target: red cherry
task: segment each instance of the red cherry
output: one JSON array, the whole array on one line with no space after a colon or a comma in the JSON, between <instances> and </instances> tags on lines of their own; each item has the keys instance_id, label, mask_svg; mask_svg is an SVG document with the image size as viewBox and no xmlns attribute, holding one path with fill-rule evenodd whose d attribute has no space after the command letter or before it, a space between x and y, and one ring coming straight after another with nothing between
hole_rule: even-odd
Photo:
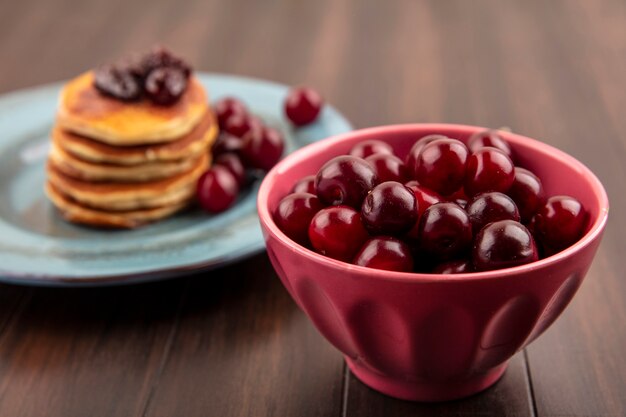
<instances>
[{"instance_id":1,"label":"red cherry","mask_svg":"<svg viewBox=\"0 0 626 417\"><path fill-rule=\"evenodd\" d=\"M293 193L302 192L316 194L315 181L315 175L310 175L304 177L297 182L294 186L292 190Z\"/></svg>"},{"instance_id":2,"label":"red cherry","mask_svg":"<svg viewBox=\"0 0 626 417\"><path fill-rule=\"evenodd\" d=\"M313 216L324 207L315 195L307 193L296 193L288 195L281 200L274 213L274 220L279 229L295 242L305 246L309 246L308 230Z\"/></svg>"},{"instance_id":3,"label":"red cherry","mask_svg":"<svg viewBox=\"0 0 626 417\"><path fill-rule=\"evenodd\" d=\"M422 186L417 181L413 180L405 184L408 188L412 190L416 198L418 214L417 221L411 230L407 233L406 237L412 241L417 241L419 238L419 221L425 210L434 204L445 202L445 198L430 190Z\"/></svg>"},{"instance_id":4,"label":"red cherry","mask_svg":"<svg viewBox=\"0 0 626 417\"><path fill-rule=\"evenodd\" d=\"M472 231L470 222L467 213L460 207L454 203L439 203L431 206L426 210L421 218L419 225L420 247L426 252L439 259L450 259L462 253L469 248L472 238Z\"/></svg>"},{"instance_id":5,"label":"red cherry","mask_svg":"<svg viewBox=\"0 0 626 417\"><path fill-rule=\"evenodd\" d=\"M489 223L501 220L510 220L519 221L520 217L518 209L512 199L503 193L495 192L489 192L476 195L468 204L466 208L471 223L474 234L477 234L483 227Z\"/></svg>"},{"instance_id":6,"label":"red cherry","mask_svg":"<svg viewBox=\"0 0 626 417\"><path fill-rule=\"evenodd\" d=\"M226 97L217 101L214 106L214 110L218 120L219 127L222 129L226 126L227 121L232 115L237 114L245 115L247 112L246 106L238 99L231 97Z\"/></svg>"},{"instance_id":7,"label":"red cherry","mask_svg":"<svg viewBox=\"0 0 626 417\"><path fill-rule=\"evenodd\" d=\"M357 265L378 269L402 272L411 272L413 269L413 260L410 249L407 244L396 238L385 236L370 238L360 250L356 256L353 263Z\"/></svg>"},{"instance_id":8,"label":"red cherry","mask_svg":"<svg viewBox=\"0 0 626 417\"><path fill-rule=\"evenodd\" d=\"M473 153L484 147L493 147L498 149L505 153L509 158L513 157L512 149L508 143L500 134L497 130L489 129L474 133L468 140L468 147L471 153Z\"/></svg>"},{"instance_id":9,"label":"red cherry","mask_svg":"<svg viewBox=\"0 0 626 417\"><path fill-rule=\"evenodd\" d=\"M251 130L261 130L262 126L260 120L247 114L239 113L235 113L226 120L224 128L225 132L237 137L241 138Z\"/></svg>"},{"instance_id":10,"label":"red cherry","mask_svg":"<svg viewBox=\"0 0 626 417\"><path fill-rule=\"evenodd\" d=\"M414 192L399 182L389 181L380 184L373 188L370 193L366 196L361 209L361 215L363 223L367 230L373 234L382 234L389 235L407 232L413 227L417 219L417 204Z\"/></svg>"},{"instance_id":11,"label":"red cherry","mask_svg":"<svg viewBox=\"0 0 626 417\"><path fill-rule=\"evenodd\" d=\"M368 140L357 143L348 154L350 155L365 159L366 158L373 155L378 154L394 155L393 149L388 143L378 140Z\"/></svg>"},{"instance_id":12,"label":"red cherry","mask_svg":"<svg viewBox=\"0 0 626 417\"><path fill-rule=\"evenodd\" d=\"M503 152L495 148L485 147L475 152L468 158L464 189L468 197L472 197L480 192L495 191L506 193L514 181L514 165L510 158Z\"/></svg>"},{"instance_id":13,"label":"red cherry","mask_svg":"<svg viewBox=\"0 0 626 417\"><path fill-rule=\"evenodd\" d=\"M304 126L314 121L318 116L323 105L323 100L319 93L310 88L302 87L297 88L292 88L289 92L285 101L285 111L287 116L291 122L298 126Z\"/></svg>"},{"instance_id":14,"label":"red cherry","mask_svg":"<svg viewBox=\"0 0 626 417\"><path fill-rule=\"evenodd\" d=\"M334 206L325 208L316 213L311 221L308 232L310 241L314 249L318 252L326 256L336 259L348 262L352 261L355 255L369 237L361 221L360 214L352 208L347 206Z\"/></svg>"},{"instance_id":15,"label":"red cherry","mask_svg":"<svg viewBox=\"0 0 626 417\"><path fill-rule=\"evenodd\" d=\"M363 200L368 193L378 182L375 172L371 165L363 159L347 155L342 155L334 158L325 163L316 175L315 185L319 199L327 205L348 205L354 208L360 209Z\"/></svg>"},{"instance_id":16,"label":"red cherry","mask_svg":"<svg viewBox=\"0 0 626 417\"><path fill-rule=\"evenodd\" d=\"M582 205L577 199L567 196L555 196L548 199L546 203L537 211L530 224L530 228L547 256L554 254L570 246L580 239L585 229L587 221L587 213Z\"/></svg>"},{"instance_id":17,"label":"red cherry","mask_svg":"<svg viewBox=\"0 0 626 417\"><path fill-rule=\"evenodd\" d=\"M475 267L479 271L493 270L512 267L536 261L538 260L538 252L533 237L526 227L520 223L512 220L501 220L487 225L477 234L474 244L472 255L472 261Z\"/></svg>"},{"instance_id":18,"label":"red cherry","mask_svg":"<svg viewBox=\"0 0 626 417\"><path fill-rule=\"evenodd\" d=\"M408 180L408 176L406 168L403 161L399 158L390 154L378 153L366 157L365 160L371 164L380 182L391 181L404 182Z\"/></svg>"},{"instance_id":19,"label":"red cherry","mask_svg":"<svg viewBox=\"0 0 626 417\"><path fill-rule=\"evenodd\" d=\"M439 274L452 274L469 273L474 271L473 266L470 259L460 259L458 260L454 260L438 264L432 271L432 273Z\"/></svg>"},{"instance_id":20,"label":"red cherry","mask_svg":"<svg viewBox=\"0 0 626 417\"><path fill-rule=\"evenodd\" d=\"M514 180L511 186L506 193L507 195L513 199L519 210L522 223L528 223L536 212L545 202L545 193L540 179L534 174L528 170L518 167L514 167Z\"/></svg>"},{"instance_id":21,"label":"red cherry","mask_svg":"<svg viewBox=\"0 0 626 417\"><path fill-rule=\"evenodd\" d=\"M281 157L284 149L284 141L282 136L276 129L265 127L259 131L255 129L250 130L243 136L242 154L249 166L267 171L271 169L278 161Z\"/></svg>"},{"instance_id":22,"label":"red cherry","mask_svg":"<svg viewBox=\"0 0 626 417\"><path fill-rule=\"evenodd\" d=\"M242 142L241 138L234 136L224 132L221 132L212 147L212 152L215 156L219 155L223 153L228 153L232 152L235 153L240 151L242 147Z\"/></svg>"},{"instance_id":23,"label":"red cherry","mask_svg":"<svg viewBox=\"0 0 626 417\"><path fill-rule=\"evenodd\" d=\"M246 177L245 168L241 160L237 154L231 152L220 154L215 160L215 165L223 166L228 169L235 178L241 187L245 182Z\"/></svg>"},{"instance_id":24,"label":"red cherry","mask_svg":"<svg viewBox=\"0 0 626 417\"><path fill-rule=\"evenodd\" d=\"M417 159L423 147L432 142L439 139L449 139L446 136L438 134L433 134L431 135L424 136L417 140L409 151L406 157L405 162L408 171L412 176L416 171L416 165Z\"/></svg>"},{"instance_id":25,"label":"red cherry","mask_svg":"<svg viewBox=\"0 0 626 417\"><path fill-rule=\"evenodd\" d=\"M415 177L420 184L440 194L445 195L451 194L457 190L462 186L465 173L468 152L466 146L460 141L453 139L439 139L431 142L424 146L417 158L416 165Z\"/></svg>"},{"instance_id":26,"label":"red cherry","mask_svg":"<svg viewBox=\"0 0 626 417\"><path fill-rule=\"evenodd\" d=\"M239 189L237 181L233 174L225 167L216 165L204 173L199 179L197 185L197 195L200 205L207 211L211 213L218 213L227 209L235 202Z\"/></svg>"}]
</instances>

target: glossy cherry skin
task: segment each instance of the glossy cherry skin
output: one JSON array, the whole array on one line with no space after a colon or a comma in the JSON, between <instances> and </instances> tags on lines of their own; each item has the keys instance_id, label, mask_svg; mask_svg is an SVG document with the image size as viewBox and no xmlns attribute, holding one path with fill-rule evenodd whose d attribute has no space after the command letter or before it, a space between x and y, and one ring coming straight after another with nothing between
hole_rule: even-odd
<instances>
[{"instance_id":1,"label":"glossy cherry skin","mask_svg":"<svg viewBox=\"0 0 626 417\"><path fill-rule=\"evenodd\" d=\"M454 274L467 273L474 272L474 268L470 259L458 259L438 264L433 268L432 273L439 274Z\"/></svg>"},{"instance_id":2,"label":"glossy cherry skin","mask_svg":"<svg viewBox=\"0 0 626 417\"><path fill-rule=\"evenodd\" d=\"M353 263L357 265L371 268L401 272L411 272L413 269L413 260L409 246L405 243L397 238L386 236L380 236L368 239L355 257Z\"/></svg>"},{"instance_id":3,"label":"glossy cherry skin","mask_svg":"<svg viewBox=\"0 0 626 417\"><path fill-rule=\"evenodd\" d=\"M282 135L275 129L268 127L264 127L259 131L253 129L246 133L242 139L243 142L241 152L244 159L250 167L268 171L279 161L283 153L284 147L284 141Z\"/></svg>"},{"instance_id":4,"label":"glossy cherry skin","mask_svg":"<svg viewBox=\"0 0 626 417\"><path fill-rule=\"evenodd\" d=\"M212 213L219 213L229 208L235 201L239 190L239 186L237 180L230 170L224 166L216 165L204 173L199 179L197 185L197 197L200 204L205 211Z\"/></svg>"},{"instance_id":5,"label":"glossy cherry skin","mask_svg":"<svg viewBox=\"0 0 626 417\"><path fill-rule=\"evenodd\" d=\"M239 99L232 97L226 97L217 101L214 106L214 110L218 120L219 128L224 129L227 121L232 115L237 114L245 115L247 112L246 106Z\"/></svg>"},{"instance_id":6,"label":"glossy cherry skin","mask_svg":"<svg viewBox=\"0 0 626 417\"><path fill-rule=\"evenodd\" d=\"M498 149L505 153L509 158L513 159L513 153L511 148L507 141L503 138L497 130L489 129L477 132L470 137L468 141L468 147L471 153L473 153L484 147L493 147Z\"/></svg>"},{"instance_id":7,"label":"glossy cherry skin","mask_svg":"<svg viewBox=\"0 0 626 417\"><path fill-rule=\"evenodd\" d=\"M315 195L307 193L296 193L285 196L279 203L274 213L273 217L276 224L283 233L296 242L304 246L309 246L309 241L308 232L311 221L314 215L324 207Z\"/></svg>"},{"instance_id":8,"label":"glossy cherry skin","mask_svg":"<svg viewBox=\"0 0 626 417\"><path fill-rule=\"evenodd\" d=\"M436 140L441 139L449 139L446 136L438 134L433 134L431 135L423 136L415 142L409 151L405 159L405 164L409 173L413 176L416 171L416 166L417 158L424 146Z\"/></svg>"},{"instance_id":9,"label":"glossy cherry skin","mask_svg":"<svg viewBox=\"0 0 626 417\"><path fill-rule=\"evenodd\" d=\"M315 181L315 175L310 175L304 177L298 181L297 181L292 190L293 193L302 192L316 194Z\"/></svg>"},{"instance_id":10,"label":"glossy cherry skin","mask_svg":"<svg viewBox=\"0 0 626 417\"><path fill-rule=\"evenodd\" d=\"M404 183L408 180L408 176L406 168L402 160L394 155L388 154L378 153L366 157L365 160L371 164L380 182L391 181L395 181Z\"/></svg>"},{"instance_id":11,"label":"glossy cherry skin","mask_svg":"<svg viewBox=\"0 0 626 417\"><path fill-rule=\"evenodd\" d=\"M373 155L378 154L394 155L393 149L390 145L385 142L378 140L367 140L359 143L352 148L349 153L350 155L365 159L366 158Z\"/></svg>"},{"instance_id":12,"label":"glossy cherry skin","mask_svg":"<svg viewBox=\"0 0 626 417\"><path fill-rule=\"evenodd\" d=\"M570 246L580 239L585 230L588 215L581 203L575 198L567 196L555 196L549 198L543 206L538 209L529 226L538 242L541 246L546 256L554 254Z\"/></svg>"},{"instance_id":13,"label":"glossy cherry skin","mask_svg":"<svg viewBox=\"0 0 626 417\"><path fill-rule=\"evenodd\" d=\"M247 114L239 113L235 113L226 120L224 130L227 133L237 137L242 138L250 131L256 129L261 130L262 126L260 120Z\"/></svg>"},{"instance_id":14,"label":"glossy cherry skin","mask_svg":"<svg viewBox=\"0 0 626 417\"><path fill-rule=\"evenodd\" d=\"M332 206L323 209L316 213L311 221L308 232L310 242L314 249L319 253L329 257L347 262L351 262L356 254L363 245L369 236L361 221L360 213L348 206Z\"/></svg>"},{"instance_id":15,"label":"glossy cherry skin","mask_svg":"<svg viewBox=\"0 0 626 417\"><path fill-rule=\"evenodd\" d=\"M219 155L223 153L236 153L240 151L242 147L243 143L241 138L234 136L224 132L221 132L212 147L212 152L214 156Z\"/></svg>"},{"instance_id":16,"label":"glossy cherry skin","mask_svg":"<svg viewBox=\"0 0 626 417\"><path fill-rule=\"evenodd\" d=\"M363 200L368 193L378 182L376 174L372 166L363 159L347 155L343 155L334 158L325 163L316 175L315 186L318 196L322 202L328 205L347 205L360 210Z\"/></svg>"},{"instance_id":17,"label":"glossy cherry skin","mask_svg":"<svg viewBox=\"0 0 626 417\"><path fill-rule=\"evenodd\" d=\"M324 102L320 94L311 88L301 87L290 89L285 102L285 113L290 121L297 126L303 126L311 123L316 120L319 115Z\"/></svg>"},{"instance_id":18,"label":"glossy cherry skin","mask_svg":"<svg viewBox=\"0 0 626 417\"><path fill-rule=\"evenodd\" d=\"M472 230L470 221L466 212L455 203L444 202L433 205L426 209L420 220L419 226L420 246L422 250L439 259L445 260L453 258L467 250L471 244L472 238Z\"/></svg>"},{"instance_id":19,"label":"glossy cherry skin","mask_svg":"<svg viewBox=\"0 0 626 417\"><path fill-rule=\"evenodd\" d=\"M469 156L467 163L467 168L465 176L464 190L467 196L471 198L478 193L490 191L497 191L506 193L514 181L514 166L512 160L503 152L495 148L486 147L478 150Z\"/></svg>"},{"instance_id":20,"label":"glossy cherry skin","mask_svg":"<svg viewBox=\"0 0 626 417\"><path fill-rule=\"evenodd\" d=\"M229 170L233 175L237 181L240 187L244 185L246 176L245 168L240 157L236 153L230 152L228 153L223 153L216 157L215 161L215 165L223 166Z\"/></svg>"},{"instance_id":21,"label":"glossy cherry skin","mask_svg":"<svg viewBox=\"0 0 626 417\"><path fill-rule=\"evenodd\" d=\"M533 237L527 228L520 223L512 220L503 220L491 223L481 229L475 239L472 254L472 262L477 271L493 270L512 267L529 263L538 260L538 251Z\"/></svg>"},{"instance_id":22,"label":"glossy cherry skin","mask_svg":"<svg viewBox=\"0 0 626 417\"><path fill-rule=\"evenodd\" d=\"M392 181L388 181L380 184L373 188L369 194L364 199L361 210L362 221L367 230L372 234L377 234L392 235L404 233L408 231L415 225L418 215L418 211L416 199L414 194L411 190L401 183Z\"/></svg>"},{"instance_id":23,"label":"glossy cherry skin","mask_svg":"<svg viewBox=\"0 0 626 417\"><path fill-rule=\"evenodd\" d=\"M506 193L516 204L519 210L522 223L528 223L537 211L545 202L546 198L544 189L540 180L537 176L528 170L518 167L514 167L514 180L511 186Z\"/></svg>"},{"instance_id":24,"label":"glossy cherry skin","mask_svg":"<svg viewBox=\"0 0 626 417\"><path fill-rule=\"evenodd\" d=\"M501 220L509 220L520 221L520 215L517 207L512 199L503 193L497 192L485 192L477 195L469 202L465 208L470 220L474 234L477 234L483 227L489 223Z\"/></svg>"},{"instance_id":25,"label":"glossy cherry skin","mask_svg":"<svg viewBox=\"0 0 626 417\"><path fill-rule=\"evenodd\" d=\"M468 151L465 145L460 141L453 139L439 139L431 142L424 146L417 158L416 162L415 179L422 185L442 195L450 195L460 188L463 184L468 156Z\"/></svg>"},{"instance_id":26,"label":"glossy cherry skin","mask_svg":"<svg viewBox=\"0 0 626 417\"><path fill-rule=\"evenodd\" d=\"M430 190L422 186L417 181L413 180L406 183L405 186L413 191L417 204L417 211L418 217L416 222L412 229L407 233L406 238L411 241L417 241L419 238L419 221L425 210L434 204L447 201L445 198Z\"/></svg>"}]
</instances>

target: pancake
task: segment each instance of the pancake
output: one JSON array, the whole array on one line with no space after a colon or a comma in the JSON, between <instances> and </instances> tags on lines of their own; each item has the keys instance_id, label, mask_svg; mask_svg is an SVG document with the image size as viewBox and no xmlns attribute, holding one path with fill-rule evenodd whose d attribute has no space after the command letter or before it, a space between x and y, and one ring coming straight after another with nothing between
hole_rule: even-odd
<instances>
[{"instance_id":1,"label":"pancake","mask_svg":"<svg viewBox=\"0 0 626 417\"><path fill-rule=\"evenodd\" d=\"M123 102L100 93L93 84L94 74L89 71L68 82L61 92L57 120L58 125L64 129L106 143L117 146L128 146L157 143L169 142L188 134L204 115L208 107L205 90L195 77L190 77L186 91L177 102L170 106L159 106L146 99L135 102Z\"/></svg>"},{"instance_id":2,"label":"pancake","mask_svg":"<svg viewBox=\"0 0 626 417\"><path fill-rule=\"evenodd\" d=\"M198 156L210 149L218 134L218 125L212 112L208 110L197 125L187 134L175 141L158 144L121 147L105 144L71 132L64 130L57 126L52 129L52 142L60 146L68 152L85 161L100 163L109 163L121 165L132 165L155 161L171 161Z\"/></svg>"},{"instance_id":3,"label":"pancake","mask_svg":"<svg viewBox=\"0 0 626 417\"><path fill-rule=\"evenodd\" d=\"M141 182L152 181L169 177L188 171L196 165L200 156L197 156L176 161L158 162L152 162L136 165L127 165L99 164L83 161L69 153L53 142L49 156L50 160L54 162L55 167L64 174L73 178L80 180L92 182Z\"/></svg>"},{"instance_id":4,"label":"pancake","mask_svg":"<svg viewBox=\"0 0 626 417\"><path fill-rule=\"evenodd\" d=\"M190 199L195 193L197 180L208 168L210 164L210 158L208 154L204 154L198 160L194 167L187 171L166 179L141 183L115 183L109 182L95 183L78 180L64 174L55 164L52 160L48 160L47 171L48 181L61 192L82 205L102 210L123 211L152 208L181 203Z\"/></svg>"},{"instance_id":5,"label":"pancake","mask_svg":"<svg viewBox=\"0 0 626 417\"><path fill-rule=\"evenodd\" d=\"M183 209L187 206L187 202L166 206L147 209L117 212L109 212L86 207L81 205L65 195L48 182L45 190L48 197L61 213L64 218L70 222L82 224L95 227L128 229L137 227L163 218L171 215Z\"/></svg>"}]
</instances>

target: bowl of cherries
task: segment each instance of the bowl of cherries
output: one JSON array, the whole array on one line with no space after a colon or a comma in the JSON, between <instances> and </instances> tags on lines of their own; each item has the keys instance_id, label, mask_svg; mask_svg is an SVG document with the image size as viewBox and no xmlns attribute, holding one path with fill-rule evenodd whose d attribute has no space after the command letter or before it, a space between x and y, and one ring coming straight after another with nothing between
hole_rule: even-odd
<instances>
[{"instance_id":1,"label":"bowl of cherries","mask_svg":"<svg viewBox=\"0 0 626 417\"><path fill-rule=\"evenodd\" d=\"M263 180L258 197L258 209L268 255L285 288L325 338L342 352L352 372L365 384L388 395L408 400L439 401L469 396L494 384L503 374L511 357L546 330L567 306L581 284L597 250L608 215L608 199L602 184L588 168L567 154L541 142L509 132L450 124L418 124L380 127L355 131L307 146L280 161Z\"/></svg>"}]
</instances>

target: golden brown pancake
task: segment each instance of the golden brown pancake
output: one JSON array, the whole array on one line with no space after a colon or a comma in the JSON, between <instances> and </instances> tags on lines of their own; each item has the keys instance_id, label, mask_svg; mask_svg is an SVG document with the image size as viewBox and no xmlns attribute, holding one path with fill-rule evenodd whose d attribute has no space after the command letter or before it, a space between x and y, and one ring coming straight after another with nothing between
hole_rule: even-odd
<instances>
[{"instance_id":1,"label":"golden brown pancake","mask_svg":"<svg viewBox=\"0 0 626 417\"><path fill-rule=\"evenodd\" d=\"M197 179L210 165L210 155L204 154L198 160L195 166L187 171L165 179L141 183L118 183L108 182L96 183L78 180L64 174L55 164L52 160L48 160L47 173L49 182L61 192L82 205L102 210L119 211L125 211L159 207L181 203L190 199L195 193Z\"/></svg>"},{"instance_id":2,"label":"golden brown pancake","mask_svg":"<svg viewBox=\"0 0 626 417\"><path fill-rule=\"evenodd\" d=\"M132 183L152 181L169 177L188 171L196 165L200 156L196 156L176 161L156 162L134 165L101 164L84 161L74 156L53 142L49 156L50 160L54 162L55 167L64 174L76 179L91 182L128 182Z\"/></svg>"},{"instance_id":3,"label":"golden brown pancake","mask_svg":"<svg viewBox=\"0 0 626 417\"><path fill-rule=\"evenodd\" d=\"M99 163L111 163L121 165L128 165L141 164L151 161L170 161L193 157L208 151L218 135L218 126L213 114L209 109L200 121L189 133L174 141L157 144L122 147L109 145L62 129L56 125L52 130L52 142L60 146L70 153L83 160Z\"/></svg>"},{"instance_id":4,"label":"golden brown pancake","mask_svg":"<svg viewBox=\"0 0 626 417\"><path fill-rule=\"evenodd\" d=\"M61 93L57 121L58 125L62 128L102 142L117 146L128 146L169 142L188 134L200 120L208 108L206 91L195 77L190 77L186 91L177 102L169 106L159 106L146 99L135 102L124 102L101 94L95 87L93 83L94 76L91 70L68 82Z\"/></svg>"},{"instance_id":5,"label":"golden brown pancake","mask_svg":"<svg viewBox=\"0 0 626 417\"><path fill-rule=\"evenodd\" d=\"M154 208L138 210L112 212L99 210L81 205L64 194L55 187L50 182L46 182L46 193L49 198L61 213L65 219L71 222L83 224L95 227L114 228L134 228L163 218L171 215L181 210L187 206L187 202Z\"/></svg>"}]
</instances>

